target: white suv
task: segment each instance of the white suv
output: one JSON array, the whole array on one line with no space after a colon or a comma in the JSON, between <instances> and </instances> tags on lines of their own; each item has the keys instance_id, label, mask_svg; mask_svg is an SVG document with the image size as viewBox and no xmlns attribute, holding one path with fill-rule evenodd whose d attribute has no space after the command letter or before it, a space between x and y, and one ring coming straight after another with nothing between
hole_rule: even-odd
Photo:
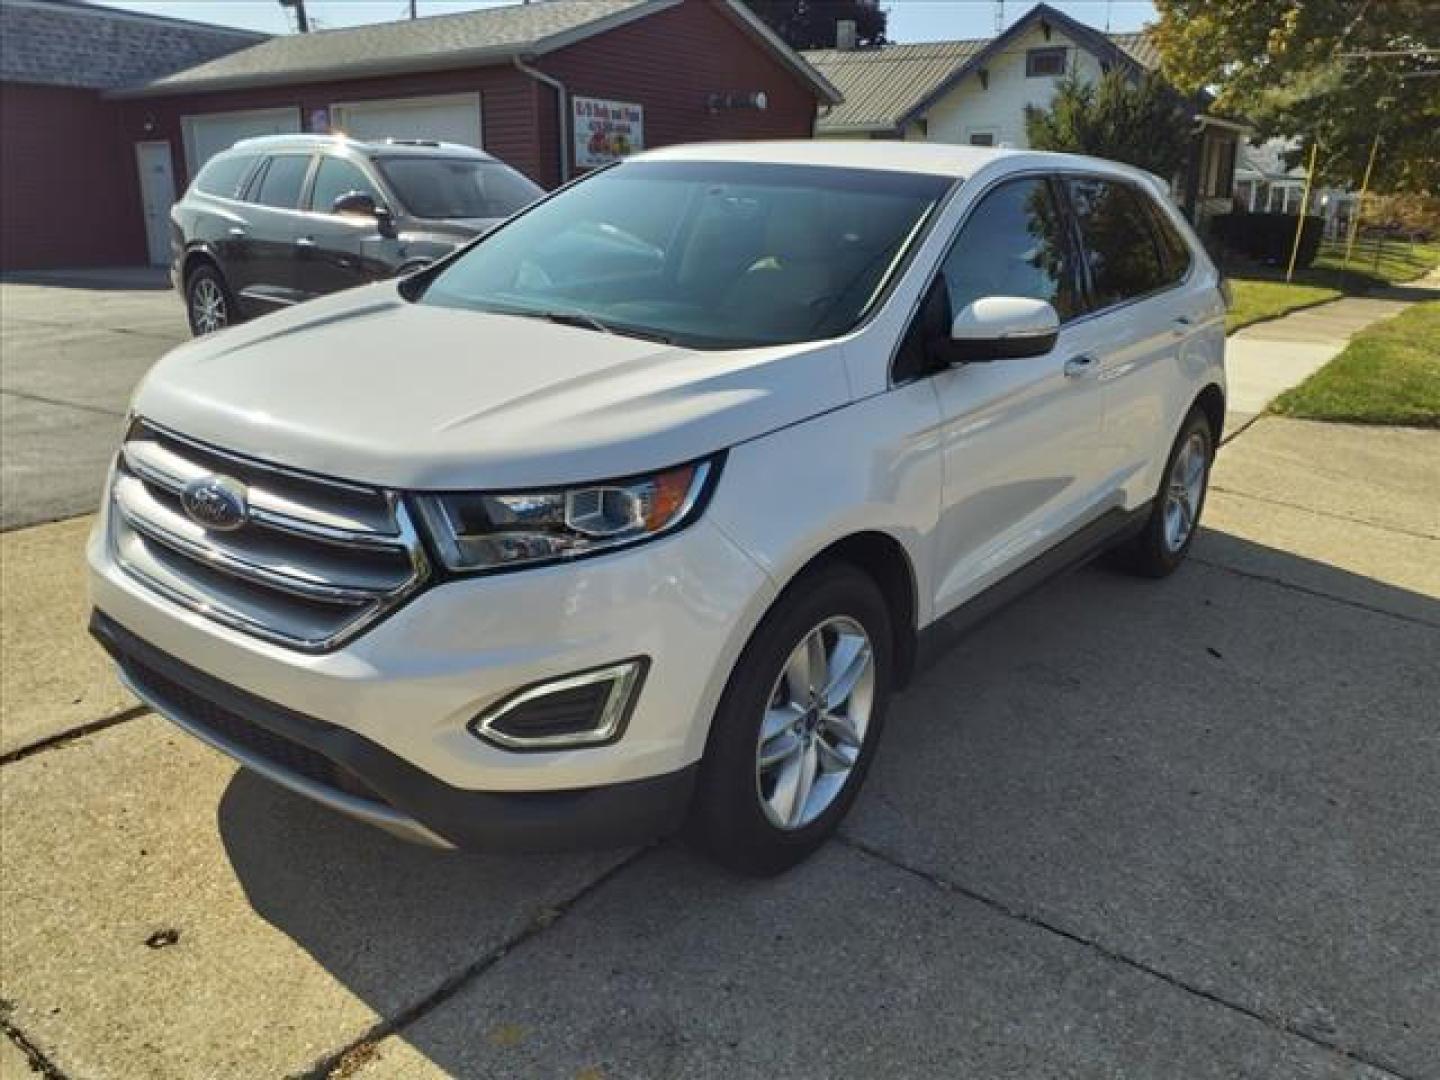
<instances>
[{"instance_id":1,"label":"white suv","mask_svg":"<svg viewBox=\"0 0 1440 1080\"><path fill-rule=\"evenodd\" d=\"M815 850L852 805L880 738L887 705L927 644L1045 576L1109 548L1146 575L1173 571L1192 541L1224 415L1222 282L1194 236L1149 174L1083 157L914 144L753 143L664 149L587 176L419 275L344 292L179 347L144 380L91 543L94 629L137 695L187 730L286 787L399 834L452 846L531 849L632 842L682 826L727 865L776 873Z\"/></svg>"}]
</instances>

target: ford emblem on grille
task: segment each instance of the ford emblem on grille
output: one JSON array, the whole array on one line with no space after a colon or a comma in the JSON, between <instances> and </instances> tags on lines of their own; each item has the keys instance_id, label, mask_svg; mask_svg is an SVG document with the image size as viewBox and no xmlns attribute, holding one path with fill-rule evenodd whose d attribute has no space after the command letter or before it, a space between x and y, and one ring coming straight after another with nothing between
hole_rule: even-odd
<instances>
[{"instance_id":1,"label":"ford emblem on grille","mask_svg":"<svg viewBox=\"0 0 1440 1080\"><path fill-rule=\"evenodd\" d=\"M181 504L190 518L205 528L221 531L231 531L239 528L247 522L249 515L246 485L229 477L211 475L198 478L188 483L181 494Z\"/></svg>"}]
</instances>

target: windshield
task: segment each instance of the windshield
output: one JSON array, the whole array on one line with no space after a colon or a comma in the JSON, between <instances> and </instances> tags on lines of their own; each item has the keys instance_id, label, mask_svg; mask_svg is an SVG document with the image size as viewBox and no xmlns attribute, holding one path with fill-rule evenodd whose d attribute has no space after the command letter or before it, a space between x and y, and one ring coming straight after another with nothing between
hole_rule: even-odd
<instances>
[{"instance_id":1,"label":"windshield","mask_svg":"<svg viewBox=\"0 0 1440 1080\"><path fill-rule=\"evenodd\" d=\"M396 156L377 159L376 164L408 212L415 217L429 219L506 218L544 195L543 189L515 170L500 162L457 158Z\"/></svg>"},{"instance_id":2,"label":"windshield","mask_svg":"<svg viewBox=\"0 0 1440 1080\"><path fill-rule=\"evenodd\" d=\"M497 230L440 271L419 299L426 303L563 319L597 329L657 337L696 347L721 348L812 340L845 332L864 315L953 178L899 172L785 165L642 161L615 166L570 188Z\"/></svg>"}]
</instances>

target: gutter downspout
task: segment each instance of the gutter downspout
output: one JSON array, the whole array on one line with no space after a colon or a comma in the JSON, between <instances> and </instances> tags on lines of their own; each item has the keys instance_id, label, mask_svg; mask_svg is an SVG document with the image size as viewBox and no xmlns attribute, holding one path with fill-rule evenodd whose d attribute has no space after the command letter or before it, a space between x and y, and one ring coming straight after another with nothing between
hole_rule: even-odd
<instances>
[{"instance_id":1,"label":"gutter downspout","mask_svg":"<svg viewBox=\"0 0 1440 1080\"><path fill-rule=\"evenodd\" d=\"M529 65L520 56L515 56L512 61L515 68L522 73L553 89L557 96L557 132L559 156L559 182L563 185L570 179L569 170L568 92L564 84L560 80Z\"/></svg>"}]
</instances>

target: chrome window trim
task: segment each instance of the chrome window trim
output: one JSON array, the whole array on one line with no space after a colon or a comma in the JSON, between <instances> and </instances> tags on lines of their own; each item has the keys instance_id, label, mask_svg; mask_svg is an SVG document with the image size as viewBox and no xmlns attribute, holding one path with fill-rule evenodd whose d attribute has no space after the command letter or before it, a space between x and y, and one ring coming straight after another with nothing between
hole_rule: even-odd
<instances>
[{"instance_id":1,"label":"chrome window trim","mask_svg":"<svg viewBox=\"0 0 1440 1080\"><path fill-rule=\"evenodd\" d=\"M972 203L947 237L942 253L924 273L923 282L903 322L903 328L892 347L887 369L888 385L891 390L916 380L899 380L895 379L895 365L906 337L925 299L933 280L965 226L984 198L1003 183L1020 178L1049 178L1062 182L1073 176L1126 184L1156 205L1155 211L1168 216L1168 212L1157 199L1133 180L1127 177L1070 168L1064 169L1029 168L1007 172L990 180L979 190ZM1177 229L1190 254L1189 264L1183 277L1149 293L1123 300L1107 307L1084 310L1060 323L1062 329L1081 324L1096 317L1115 313L1131 305L1144 302L1171 291L1184 288L1192 283L1200 264L1195 248L1183 231ZM1067 231L1074 230L1079 244L1078 225L1068 201L1068 192L1066 203L1057 207L1067 222ZM959 197L964 181L958 182L951 198ZM1083 245L1076 255L1083 255ZM1088 302L1088 294L1080 298Z\"/></svg>"}]
</instances>

